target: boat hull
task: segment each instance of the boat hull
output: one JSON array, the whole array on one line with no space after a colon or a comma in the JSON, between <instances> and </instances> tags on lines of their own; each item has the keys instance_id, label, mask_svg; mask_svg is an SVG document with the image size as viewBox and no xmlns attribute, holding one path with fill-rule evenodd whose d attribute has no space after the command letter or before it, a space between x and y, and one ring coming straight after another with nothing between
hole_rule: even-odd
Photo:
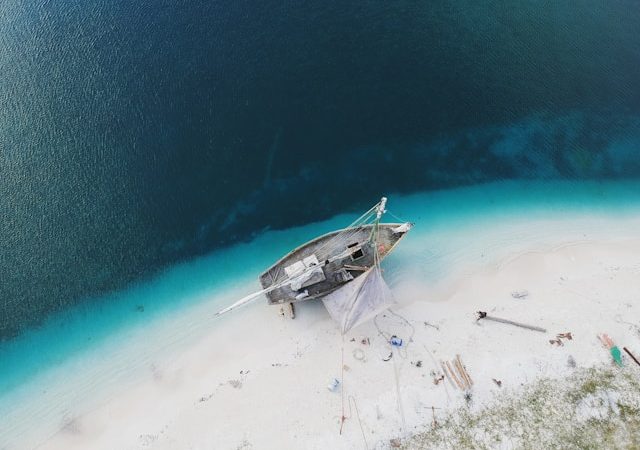
<instances>
[{"instance_id":1,"label":"boat hull","mask_svg":"<svg viewBox=\"0 0 640 450\"><path fill-rule=\"evenodd\" d=\"M275 289L265 294L269 304L293 303L313 299L320 299L330 293L335 291L364 273L368 269L374 265L376 250L380 260L387 256L404 236L406 231L395 231L404 224L396 223L378 224L377 236L374 243L369 242L374 225L371 224L339 230L321 236L302 245L286 255L260 275L260 283L264 289L288 279L285 269L306 258L315 256L324 273L324 280L299 289L295 290L288 284Z\"/></svg>"}]
</instances>

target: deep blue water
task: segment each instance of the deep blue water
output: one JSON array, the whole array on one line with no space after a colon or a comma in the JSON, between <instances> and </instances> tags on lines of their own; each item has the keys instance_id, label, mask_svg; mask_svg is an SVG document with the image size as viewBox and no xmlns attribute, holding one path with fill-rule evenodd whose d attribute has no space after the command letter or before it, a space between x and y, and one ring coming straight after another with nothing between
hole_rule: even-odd
<instances>
[{"instance_id":1,"label":"deep blue water","mask_svg":"<svg viewBox=\"0 0 640 450\"><path fill-rule=\"evenodd\" d=\"M635 1L419 2L270 1L66 0L57 2L4 0L0 8L0 338L8 339L77 303L108 302L111 294L166 267L256 235L268 228L285 228L368 206L383 193L404 193L515 178L550 180L595 180L640 177L640 9Z\"/></svg>"}]
</instances>

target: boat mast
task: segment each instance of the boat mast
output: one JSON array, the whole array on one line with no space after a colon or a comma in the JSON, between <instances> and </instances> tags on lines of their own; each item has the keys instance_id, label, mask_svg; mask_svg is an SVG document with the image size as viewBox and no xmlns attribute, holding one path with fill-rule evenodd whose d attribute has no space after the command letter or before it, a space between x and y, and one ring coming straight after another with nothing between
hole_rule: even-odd
<instances>
[{"instance_id":1,"label":"boat mast","mask_svg":"<svg viewBox=\"0 0 640 450\"><path fill-rule=\"evenodd\" d=\"M376 208L376 218L373 225L369 239L369 243L373 244L377 241L379 225L380 220L382 216L386 211L386 205L387 199L386 197L382 197L379 203Z\"/></svg>"}]
</instances>

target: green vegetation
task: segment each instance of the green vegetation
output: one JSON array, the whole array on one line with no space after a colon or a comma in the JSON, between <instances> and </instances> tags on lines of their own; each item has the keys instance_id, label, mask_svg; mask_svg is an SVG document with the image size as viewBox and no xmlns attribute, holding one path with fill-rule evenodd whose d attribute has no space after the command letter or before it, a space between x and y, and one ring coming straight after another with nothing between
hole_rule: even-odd
<instances>
[{"instance_id":1,"label":"green vegetation","mask_svg":"<svg viewBox=\"0 0 640 450\"><path fill-rule=\"evenodd\" d=\"M402 442L402 449L485 449L504 448L527 449L640 449L640 371L636 365L623 368L604 368L577 369L572 376L564 379L541 379L519 390L505 391L496 396L491 403L477 410L465 407L453 411L436 426L430 426Z\"/></svg>"}]
</instances>

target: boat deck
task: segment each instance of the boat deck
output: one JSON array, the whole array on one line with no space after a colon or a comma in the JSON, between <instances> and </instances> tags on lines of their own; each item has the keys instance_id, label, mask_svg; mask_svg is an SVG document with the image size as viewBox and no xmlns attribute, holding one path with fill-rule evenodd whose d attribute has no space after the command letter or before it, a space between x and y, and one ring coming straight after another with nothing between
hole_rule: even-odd
<instances>
[{"instance_id":1,"label":"boat deck","mask_svg":"<svg viewBox=\"0 0 640 450\"><path fill-rule=\"evenodd\" d=\"M265 294L269 304L291 303L307 300L320 298L346 284L345 273L355 278L360 275L374 264L374 250L369 240L373 225L369 224L361 226L335 231L319 237L297 248L282 258L259 276L262 287L266 289L275 283L279 283L287 279L285 268L310 256L315 255L324 272L325 280L294 291L288 284ZM406 233L402 232L396 233L392 229L399 227L400 223L379 224L377 242L379 258L383 259L395 246ZM305 291L309 294L303 298L295 298ZM340 233L344 233L344 238L334 239Z\"/></svg>"}]
</instances>

